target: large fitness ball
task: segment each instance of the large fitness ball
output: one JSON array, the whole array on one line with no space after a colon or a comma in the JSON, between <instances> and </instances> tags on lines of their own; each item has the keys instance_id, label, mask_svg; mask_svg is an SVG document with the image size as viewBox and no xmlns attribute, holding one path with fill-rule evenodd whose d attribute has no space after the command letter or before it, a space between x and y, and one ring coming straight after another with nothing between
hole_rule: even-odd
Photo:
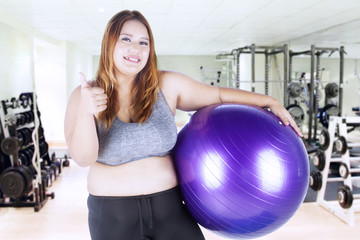
<instances>
[{"instance_id":1,"label":"large fitness ball","mask_svg":"<svg viewBox=\"0 0 360 240\"><path fill-rule=\"evenodd\" d=\"M223 104L206 107L196 112L191 118L189 122L179 133L174 152L175 163L185 203L190 212L200 225L219 234L234 238L254 238L262 236L274 231L287 222L295 213L303 201L307 191L309 175L309 165L306 150L301 140L290 126L286 126L271 112L261 108L235 104Z\"/></svg>"}]
</instances>

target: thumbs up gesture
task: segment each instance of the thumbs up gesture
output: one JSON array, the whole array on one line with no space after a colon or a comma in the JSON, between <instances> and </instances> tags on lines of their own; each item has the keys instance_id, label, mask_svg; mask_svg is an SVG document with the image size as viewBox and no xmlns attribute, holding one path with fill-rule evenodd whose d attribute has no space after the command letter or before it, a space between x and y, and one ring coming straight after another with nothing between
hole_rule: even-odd
<instances>
[{"instance_id":1,"label":"thumbs up gesture","mask_svg":"<svg viewBox=\"0 0 360 240\"><path fill-rule=\"evenodd\" d=\"M99 87L93 87L89 85L84 74L80 72L81 94L81 104L85 109L88 113L96 115L97 114L103 111L107 108L107 96L105 93L104 89L103 89Z\"/></svg>"}]
</instances>

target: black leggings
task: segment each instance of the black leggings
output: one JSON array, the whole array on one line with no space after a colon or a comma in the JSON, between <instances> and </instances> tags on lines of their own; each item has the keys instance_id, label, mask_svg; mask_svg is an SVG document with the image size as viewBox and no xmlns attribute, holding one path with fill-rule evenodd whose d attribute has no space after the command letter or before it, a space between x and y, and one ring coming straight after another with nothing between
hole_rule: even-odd
<instances>
[{"instance_id":1,"label":"black leggings","mask_svg":"<svg viewBox=\"0 0 360 240\"><path fill-rule=\"evenodd\" d=\"M145 239L152 240L203 240L205 239L197 223L189 213L182 201L181 190L177 187L161 192L148 195L125 197L119 197L97 196L89 195L88 200L88 204L89 214L88 219L91 238L95 240L141 240Z\"/></svg>"}]
</instances>

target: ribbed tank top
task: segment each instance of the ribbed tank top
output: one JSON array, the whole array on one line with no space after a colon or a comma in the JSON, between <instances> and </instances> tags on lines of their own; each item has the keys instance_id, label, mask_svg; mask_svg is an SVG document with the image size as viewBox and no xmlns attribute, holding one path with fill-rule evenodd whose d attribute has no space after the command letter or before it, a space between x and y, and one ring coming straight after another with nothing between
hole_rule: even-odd
<instances>
[{"instance_id":1,"label":"ribbed tank top","mask_svg":"<svg viewBox=\"0 0 360 240\"><path fill-rule=\"evenodd\" d=\"M175 145L177 137L177 129L174 117L169 107L161 90L160 90L158 95L157 102L154 104L152 112L148 120L144 124L134 123L128 123L121 121L117 116L108 131L106 132L102 124L98 126L99 152L97 161L111 166L120 165L129 162L146 158L158 156L164 156L170 153L170 152Z\"/></svg>"}]
</instances>

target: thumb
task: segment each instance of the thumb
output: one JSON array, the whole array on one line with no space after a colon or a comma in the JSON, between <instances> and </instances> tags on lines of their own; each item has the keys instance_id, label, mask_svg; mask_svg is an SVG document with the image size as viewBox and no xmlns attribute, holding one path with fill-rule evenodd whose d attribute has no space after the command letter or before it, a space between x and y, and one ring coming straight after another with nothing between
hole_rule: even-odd
<instances>
[{"instance_id":1,"label":"thumb","mask_svg":"<svg viewBox=\"0 0 360 240\"><path fill-rule=\"evenodd\" d=\"M90 86L87 81L85 76L84 73L80 72L79 71L80 77L81 88L86 88L90 87Z\"/></svg>"}]
</instances>

